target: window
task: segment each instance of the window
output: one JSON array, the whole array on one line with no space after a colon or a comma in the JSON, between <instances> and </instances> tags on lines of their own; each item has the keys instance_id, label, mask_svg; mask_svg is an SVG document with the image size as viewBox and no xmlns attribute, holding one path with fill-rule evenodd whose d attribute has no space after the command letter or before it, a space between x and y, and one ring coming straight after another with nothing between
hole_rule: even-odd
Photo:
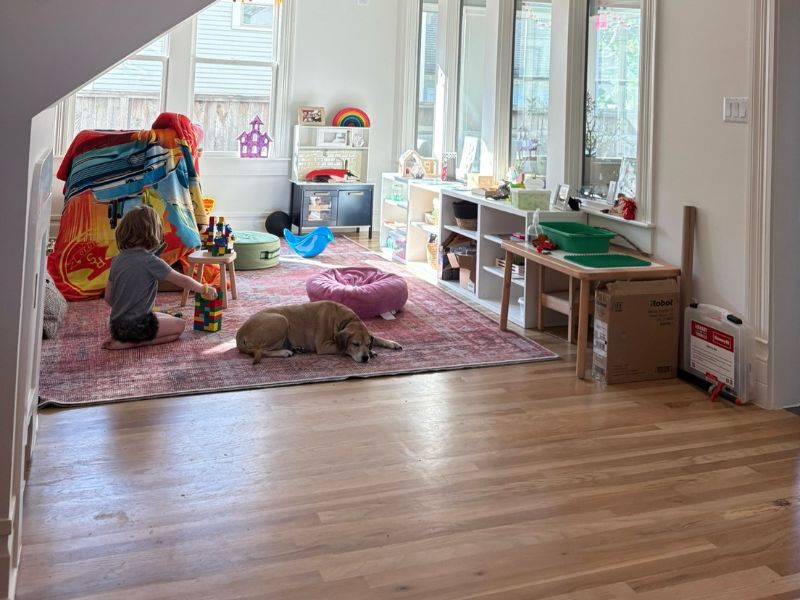
<instances>
[{"instance_id":1,"label":"window","mask_svg":"<svg viewBox=\"0 0 800 600\"><path fill-rule=\"evenodd\" d=\"M197 17L194 58L195 67L194 80L193 120L201 125L205 134L203 145L204 151L238 151L237 136L250 129L250 122L257 114L271 131L274 121L272 110L272 94L275 75L275 6L273 0L255 0L248 3L219 1L201 12Z\"/></svg>"},{"instance_id":2,"label":"window","mask_svg":"<svg viewBox=\"0 0 800 600\"><path fill-rule=\"evenodd\" d=\"M84 129L139 129L148 128L163 109L164 103L163 93L168 51L167 36L164 36L91 82L76 93L71 102L72 124L65 133L70 141L76 133Z\"/></svg>"},{"instance_id":3,"label":"window","mask_svg":"<svg viewBox=\"0 0 800 600\"><path fill-rule=\"evenodd\" d=\"M433 146L436 90L437 80L439 20L439 11L438 0L423 0L421 7L419 48L419 71L416 125L416 149L423 156L433 156Z\"/></svg>"},{"instance_id":4,"label":"window","mask_svg":"<svg viewBox=\"0 0 800 600\"><path fill-rule=\"evenodd\" d=\"M550 1L516 0L514 35L511 107L510 157L518 171L543 177L546 173L547 154L550 71L551 7Z\"/></svg>"},{"instance_id":5,"label":"window","mask_svg":"<svg viewBox=\"0 0 800 600\"><path fill-rule=\"evenodd\" d=\"M461 13L461 31L460 42L456 147L459 155L459 166L457 171L460 177L469 172L478 172L480 168L480 156L482 141L483 102L485 86L485 73L486 39L488 30L486 0L462 0Z\"/></svg>"},{"instance_id":6,"label":"window","mask_svg":"<svg viewBox=\"0 0 800 600\"><path fill-rule=\"evenodd\" d=\"M277 105L273 91L275 85L286 85L287 74L284 70L281 81L276 81L279 29L286 26L275 0L249 0L245 2L218 0L192 19L185 22L97 78L59 105L57 152L63 153L79 131L86 129L148 129L160 113L166 111L184 114L201 125L205 133L204 151L238 152L238 136L251 128L250 123L257 114L266 125L262 128L277 138L274 130L276 122L282 127L282 120L277 122L275 110L285 113L288 109L284 102ZM288 131L280 130L281 149L288 150Z\"/></svg>"},{"instance_id":7,"label":"window","mask_svg":"<svg viewBox=\"0 0 800 600\"><path fill-rule=\"evenodd\" d=\"M588 198L606 199L611 181L616 183L616 191L632 197L636 196L636 162L638 142L638 125L640 72L641 0L590 0L587 36L587 55L584 133L582 194Z\"/></svg>"}]
</instances>

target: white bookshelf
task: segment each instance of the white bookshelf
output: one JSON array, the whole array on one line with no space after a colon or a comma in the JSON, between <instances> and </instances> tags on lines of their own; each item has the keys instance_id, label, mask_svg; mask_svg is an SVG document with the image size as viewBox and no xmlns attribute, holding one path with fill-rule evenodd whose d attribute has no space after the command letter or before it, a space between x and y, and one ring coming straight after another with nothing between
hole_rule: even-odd
<instances>
[{"instance_id":1,"label":"white bookshelf","mask_svg":"<svg viewBox=\"0 0 800 600\"><path fill-rule=\"evenodd\" d=\"M475 291L461 287L458 281L437 281L438 285L499 315L503 270L496 265L496 259L506 257L500 246L503 237L515 232L524 233L532 221L534 212L514 208L509 202L490 199L473 194L454 182L444 184L435 181L404 178L392 173L382 175L381 194L381 246L384 246L392 226L384 225L384 221L404 223L406 232L405 262L414 272L435 278L435 270L427 263L427 244L431 233L436 234L438 246L453 232L476 242L476 257ZM528 329L535 325L538 299L538 278L536 268L526 269L523 275L512 277L511 296L509 306L509 321ZM476 204L478 209L477 230L464 229L456 224L452 206L457 201L468 201ZM547 211L539 213L542 220L586 222L586 215L580 212ZM439 219L435 225L425 224L423 214L436 207Z\"/></svg>"}]
</instances>

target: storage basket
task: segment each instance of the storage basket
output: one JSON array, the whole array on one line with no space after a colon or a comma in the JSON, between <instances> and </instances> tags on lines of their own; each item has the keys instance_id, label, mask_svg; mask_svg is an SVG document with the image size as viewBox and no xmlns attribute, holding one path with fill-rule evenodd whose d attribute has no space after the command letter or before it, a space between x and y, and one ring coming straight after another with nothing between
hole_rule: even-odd
<instances>
[{"instance_id":1,"label":"storage basket","mask_svg":"<svg viewBox=\"0 0 800 600\"><path fill-rule=\"evenodd\" d=\"M464 219L456 217L455 220L458 227L469 230L477 230L477 219Z\"/></svg>"},{"instance_id":2,"label":"storage basket","mask_svg":"<svg viewBox=\"0 0 800 600\"><path fill-rule=\"evenodd\" d=\"M539 226L547 237L565 251L579 254L596 253L604 253L608 252L610 240L617 234L580 223L570 222L540 222Z\"/></svg>"},{"instance_id":3,"label":"storage basket","mask_svg":"<svg viewBox=\"0 0 800 600\"><path fill-rule=\"evenodd\" d=\"M428 264L434 269L438 269L438 249L439 247L438 242L432 242L427 244L426 248L427 258Z\"/></svg>"}]
</instances>

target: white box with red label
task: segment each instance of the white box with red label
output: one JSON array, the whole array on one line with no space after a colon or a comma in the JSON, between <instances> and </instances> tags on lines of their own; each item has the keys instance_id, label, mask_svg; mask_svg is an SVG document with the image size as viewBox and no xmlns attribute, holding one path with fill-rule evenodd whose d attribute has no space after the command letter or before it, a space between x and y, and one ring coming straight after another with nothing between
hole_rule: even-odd
<instances>
[{"instance_id":1,"label":"white box with red label","mask_svg":"<svg viewBox=\"0 0 800 600\"><path fill-rule=\"evenodd\" d=\"M753 340L752 329L739 319L721 308L710 305L701 304L689 306L686 310L684 322L684 342L683 369L713 385L723 384L725 392L736 399L740 405L751 401L750 372L751 367L750 358Z\"/></svg>"}]
</instances>

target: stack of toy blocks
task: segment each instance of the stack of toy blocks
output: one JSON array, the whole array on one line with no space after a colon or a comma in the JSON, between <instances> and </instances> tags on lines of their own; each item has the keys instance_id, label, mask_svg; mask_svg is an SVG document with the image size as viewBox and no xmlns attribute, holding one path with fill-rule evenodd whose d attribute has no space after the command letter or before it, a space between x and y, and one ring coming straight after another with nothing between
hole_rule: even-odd
<instances>
[{"instance_id":1,"label":"stack of toy blocks","mask_svg":"<svg viewBox=\"0 0 800 600\"><path fill-rule=\"evenodd\" d=\"M210 218L209 231L205 246L213 256L222 256L226 254L231 254L233 250L234 237L231 226L225 223L224 217L219 217L216 221L215 227L211 225L213 218Z\"/></svg>"},{"instance_id":2,"label":"stack of toy blocks","mask_svg":"<svg viewBox=\"0 0 800 600\"><path fill-rule=\"evenodd\" d=\"M209 223L203 243L203 248L210 251L214 247L215 233L215 217L210 215L209 219Z\"/></svg>"},{"instance_id":3,"label":"stack of toy blocks","mask_svg":"<svg viewBox=\"0 0 800 600\"><path fill-rule=\"evenodd\" d=\"M194 329L199 331L212 332L216 332L220 331L222 323L222 305L223 291L217 288L217 298L214 300L206 300L198 293L195 294L195 302Z\"/></svg>"}]
</instances>

